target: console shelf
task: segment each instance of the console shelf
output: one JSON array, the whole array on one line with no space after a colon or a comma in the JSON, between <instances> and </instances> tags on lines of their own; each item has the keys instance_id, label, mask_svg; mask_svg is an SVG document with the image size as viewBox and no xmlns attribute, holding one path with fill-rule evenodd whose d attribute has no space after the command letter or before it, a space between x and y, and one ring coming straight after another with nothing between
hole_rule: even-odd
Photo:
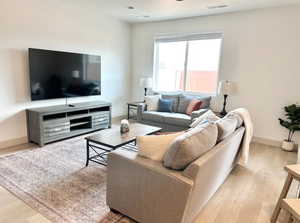
<instances>
[{"instance_id":1,"label":"console shelf","mask_svg":"<svg viewBox=\"0 0 300 223\"><path fill-rule=\"evenodd\" d=\"M28 140L42 146L48 143L79 135L111 127L111 104L103 101L97 101L93 102L74 104L74 107L70 107L66 105L55 106L27 109L27 118Z\"/></svg>"}]
</instances>

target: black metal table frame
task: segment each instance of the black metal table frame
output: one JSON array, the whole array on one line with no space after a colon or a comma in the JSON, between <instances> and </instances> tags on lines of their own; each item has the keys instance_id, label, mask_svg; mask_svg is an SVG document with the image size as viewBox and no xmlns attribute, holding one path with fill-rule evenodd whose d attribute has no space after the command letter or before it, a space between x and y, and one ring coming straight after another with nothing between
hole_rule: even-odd
<instances>
[{"instance_id":1,"label":"black metal table frame","mask_svg":"<svg viewBox=\"0 0 300 223\"><path fill-rule=\"evenodd\" d=\"M118 145L114 146L97 141L96 141L86 138L87 157L86 162L86 166L88 166L89 162L90 161L106 166L107 166L107 161L105 157L107 156L107 154L115 150L120 147L124 146L125 145L136 141L136 139L131 140ZM91 150L96 154L90 157L90 150Z\"/></svg>"},{"instance_id":2,"label":"black metal table frame","mask_svg":"<svg viewBox=\"0 0 300 223\"><path fill-rule=\"evenodd\" d=\"M128 102L127 105L127 118L128 120L135 117L131 116L130 117L130 112L132 109L136 111L137 113L138 108L138 104L141 103L143 103L143 101L139 101L135 102Z\"/></svg>"}]
</instances>

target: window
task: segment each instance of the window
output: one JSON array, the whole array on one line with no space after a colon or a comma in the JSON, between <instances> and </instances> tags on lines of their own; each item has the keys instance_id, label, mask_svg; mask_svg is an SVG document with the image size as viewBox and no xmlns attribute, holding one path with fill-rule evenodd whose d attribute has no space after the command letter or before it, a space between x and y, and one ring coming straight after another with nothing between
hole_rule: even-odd
<instances>
[{"instance_id":1,"label":"window","mask_svg":"<svg viewBox=\"0 0 300 223\"><path fill-rule=\"evenodd\" d=\"M184 91L197 92L211 94L215 94L217 87L219 63L222 39L222 34L218 33L212 34L199 34L182 37L166 38L159 38L155 40L154 77L156 90L165 91L183 90Z\"/></svg>"}]
</instances>

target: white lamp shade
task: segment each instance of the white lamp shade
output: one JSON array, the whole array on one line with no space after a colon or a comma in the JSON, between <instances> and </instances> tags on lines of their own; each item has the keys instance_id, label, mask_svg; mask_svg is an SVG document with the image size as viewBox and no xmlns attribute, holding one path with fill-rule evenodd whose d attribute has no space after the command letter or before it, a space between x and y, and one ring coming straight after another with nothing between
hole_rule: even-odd
<instances>
[{"instance_id":1,"label":"white lamp shade","mask_svg":"<svg viewBox=\"0 0 300 223\"><path fill-rule=\"evenodd\" d=\"M218 92L220 95L233 95L237 93L237 88L235 83L231 81L225 80L224 81L220 81L219 83Z\"/></svg>"},{"instance_id":2,"label":"white lamp shade","mask_svg":"<svg viewBox=\"0 0 300 223\"><path fill-rule=\"evenodd\" d=\"M140 86L146 88L152 88L153 86L153 79L150 77L142 77L144 78L140 78Z\"/></svg>"}]
</instances>

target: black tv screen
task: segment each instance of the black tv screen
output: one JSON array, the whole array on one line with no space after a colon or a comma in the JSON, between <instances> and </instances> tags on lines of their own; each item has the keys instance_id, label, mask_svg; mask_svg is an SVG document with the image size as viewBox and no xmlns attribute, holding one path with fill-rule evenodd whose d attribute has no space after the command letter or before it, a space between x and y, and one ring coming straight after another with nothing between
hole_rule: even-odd
<instances>
[{"instance_id":1,"label":"black tv screen","mask_svg":"<svg viewBox=\"0 0 300 223\"><path fill-rule=\"evenodd\" d=\"M31 89L31 100L37 100L63 98L97 95L101 94L101 56L64 52L54 51L39 49L34 49L30 48L29 53L30 87Z\"/></svg>"}]
</instances>

